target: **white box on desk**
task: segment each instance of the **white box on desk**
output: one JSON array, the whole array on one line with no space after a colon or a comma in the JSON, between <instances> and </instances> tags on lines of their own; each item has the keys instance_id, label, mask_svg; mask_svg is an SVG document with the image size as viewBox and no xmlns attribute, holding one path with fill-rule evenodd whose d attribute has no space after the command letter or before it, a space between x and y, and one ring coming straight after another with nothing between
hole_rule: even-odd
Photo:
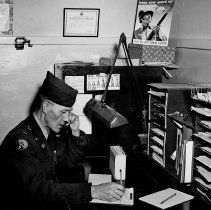
<instances>
[{"instance_id":1,"label":"white box on desk","mask_svg":"<svg viewBox=\"0 0 211 210\"><path fill-rule=\"evenodd\" d=\"M118 146L110 146L110 153L109 164L109 168L112 174L114 179L117 180L121 180L119 179L125 180L126 174L126 155L124 151L121 146L117 145Z\"/></svg>"}]
</instances>

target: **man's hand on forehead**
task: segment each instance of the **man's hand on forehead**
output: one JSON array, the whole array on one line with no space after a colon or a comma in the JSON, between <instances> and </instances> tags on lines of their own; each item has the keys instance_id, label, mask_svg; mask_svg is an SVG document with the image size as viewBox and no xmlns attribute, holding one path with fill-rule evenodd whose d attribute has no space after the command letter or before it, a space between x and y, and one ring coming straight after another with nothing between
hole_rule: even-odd
<instances>
[{"instance_id":1,"label":"man's hand on forehead","mask_svg":"<svg viewBox=\"0 0 211 210\"><path fill-rule=\"evenodd\" d=\"M72 124L78 116L75 114L71 112L69 114L69 123Z\"/></svg>"},{"instance_id":2,"label":"man's hand on forehead","mask_svg":"<svg viewBox=\"0 0 211 210\"><path fill-rule=\"evenodd\" d=\"M71 127L72 133L74 136L79 136L80 134L80 130L79 128L80 124L79 117L75 114L71 112L69 115L70 129Z\"/></svg>"}]
</instances>

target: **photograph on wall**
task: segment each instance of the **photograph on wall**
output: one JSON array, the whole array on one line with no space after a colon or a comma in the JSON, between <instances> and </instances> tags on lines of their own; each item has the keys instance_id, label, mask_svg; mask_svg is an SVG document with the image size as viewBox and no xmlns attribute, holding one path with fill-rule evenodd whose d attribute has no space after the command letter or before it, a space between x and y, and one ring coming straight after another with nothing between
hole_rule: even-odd
<instances>
[{"instance_id":1,"label":"photograph on wall","mask_svg":"<svg viewBox=\"0 0 211 210\"><path fill-rule=\"evenodd\" d=\"M137 5L133 35L133 41L131 41L135 44L152 45L167 46L168 44L169 36L171 27L172 15L173 11L174 3L175 0L138 0Z\"/></svg>"},{"instance_id":2,"label":"photograph on wall","mask_svg":"<svg viewBox=\"0 0 211 210\"><path fill-rule=\"evenodd\" d=\"M87 91L105 90L107 83L109 75L107 74L99 74L97 75L87 75ZM120 90L120 74L112 74L110 82L108 88L108 90Z\"/></svg>"},{"instance_id":3,"label":"photograph on wall","mask_svg":"<svg viewBox=\"0 0 211 210\"><path fill-rule=\"evenodd\" d=\"M13 35L13 0L0 0L0 35Z\"/></svg>"}]
</instances>

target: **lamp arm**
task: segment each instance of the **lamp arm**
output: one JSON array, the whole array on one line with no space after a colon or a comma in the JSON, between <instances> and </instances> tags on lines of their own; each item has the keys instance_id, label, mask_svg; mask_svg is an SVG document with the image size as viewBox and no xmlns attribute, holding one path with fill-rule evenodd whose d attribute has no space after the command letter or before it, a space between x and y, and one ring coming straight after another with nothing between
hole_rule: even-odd
<instances>
[{"instance_id":1,"label":"lamp arm","mask_svg":"<svg viewBox=\"0 0 211 210\"><path fill-rule=\"evenodd\" d=\"M110 72L106 85L105 90L102 97L101 102L104 103L105 103L107 91L108 91L109 84L111 79L114 68L119 52L120 47L122 42L125 35L122 33L119 39L119 41L116 52L114 58L114 60L113 60Z\"/></svg>"},{"instance_id":2,"label":"lamp arm","mask_svg":"<svg viewBox=\"0 0 211 210\"><path fill-rule=\"evenodd\" d=\"M134 74L133 65L130 57L128 48L127 46L126 37L125 37L122 42L125 55L126 59L126 61L127 65L131 67L131 68L128 72L134 89L135 93L136 105L138 112L137 111L138 118L141 118L142 124L142 130L145 134L147 130L147 112L141 91L140 90L138 87L138 82Z\"/></svg>"},{"instance_id":3,"label":"lamp arm","mask_svg":"<svg viewBox=\"0 0 211 210\"><path fill-rule=\"evenodd\" d=\"M111 78L114 68L120 48L121 44L123 45L124 53L125 53L126 61L127 65L132 67L129 72L131 81L135 92L135 97L138 109L138 113L137 114L139 118L141 118L142 124L142 131L145 132L146 132L147 127L146 114L147 113L141 92L138 87L138 83L135 76L133 72L133 67L132 63L127 46L126 37L124 33L123 32L120 36L118 45L114 58L111 68L110 72L104 92L101 100L102 104L105 104L106 96ZM138 115L142 114L142 116L140 116Z\"/></svg>"},{"instance_id":4,"label":"lamp arm","mask_svg":"<svg viewBox=\"0 0 211 210\"><path fill-rule=\"evenodd\" d=\"M141 107L145 108L145 103L144 105L142 94L138 87L138 83L133 71L133 66L129 53L129 51L127 47L126 38L124 42L123 41L123 46L126 58L126 62L128 66L132 67L132 69L129 71L127 72L131 75L130 76L132 82L132 86L133 85L136 96L137 102L140 108Z\"/></svg>"}]
</instances>

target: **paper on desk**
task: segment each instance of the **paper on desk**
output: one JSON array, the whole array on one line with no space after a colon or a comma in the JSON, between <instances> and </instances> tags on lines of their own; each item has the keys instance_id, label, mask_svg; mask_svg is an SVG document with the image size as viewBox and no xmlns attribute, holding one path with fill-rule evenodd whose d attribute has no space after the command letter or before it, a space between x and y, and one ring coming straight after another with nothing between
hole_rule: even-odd
<instances>
[{"instance_id":1,"label":"paper on desk","mask_svg":"<svg viewBox=\"0 0 211 210\"><path fill-rule=\"evenodd\" d=\"M113 205L111 204L122 205L128 205L130 206L134 204L134 195L133 188L125 188L125 191L123 196L120 200L111 202L106 201L98 199L92 199L91 203L96 203L109 204Z\"/></svg>"},{"instance_id":2,"label":"paper on desk","mask_svg":"<svg viewBox=\"0 0 211 210\"><path fill-rule=\"evenodd\" d=\"M134 192L133 188L125 188L125 192L121 200L116 201L112 202L109 202L98 199L93 199L89 202L94 203L110 204L125 205L133 205L134 203ZM89 174L88 182L93 184L96 185L103 183L111 182L112 180L111 174Z\"/></svg>"},{"instance_id":3,"label":"paper on desk","mask_svg":"<svg viewBox=\"0 0 211 210\"><path fill-rule=\"evenodd\" d=\"M167 188L167 189L159 191L155 193L142 197L139 198L139 200L143 201L150 204L158 207L162 209L165 209L172 206L188 201L194 198L193 196L182 192L171 188ZM168 200L162 204L160 203L164 200L169 197L169 196L174 194L175 192L176 194L176 195Z\"/></svg>"},{"instance_id":4,"label":"paper on desk","mask_svg":"<svg viewBox=\"0 0 211 210\"><path fill-rule=\"evenodd\" d=\"M88 181L88 182L94 184L92 185L96 185L104 183L110 182L112 181L112 177L111 174L89 174Z\"/></svg>"}]
</instances>

